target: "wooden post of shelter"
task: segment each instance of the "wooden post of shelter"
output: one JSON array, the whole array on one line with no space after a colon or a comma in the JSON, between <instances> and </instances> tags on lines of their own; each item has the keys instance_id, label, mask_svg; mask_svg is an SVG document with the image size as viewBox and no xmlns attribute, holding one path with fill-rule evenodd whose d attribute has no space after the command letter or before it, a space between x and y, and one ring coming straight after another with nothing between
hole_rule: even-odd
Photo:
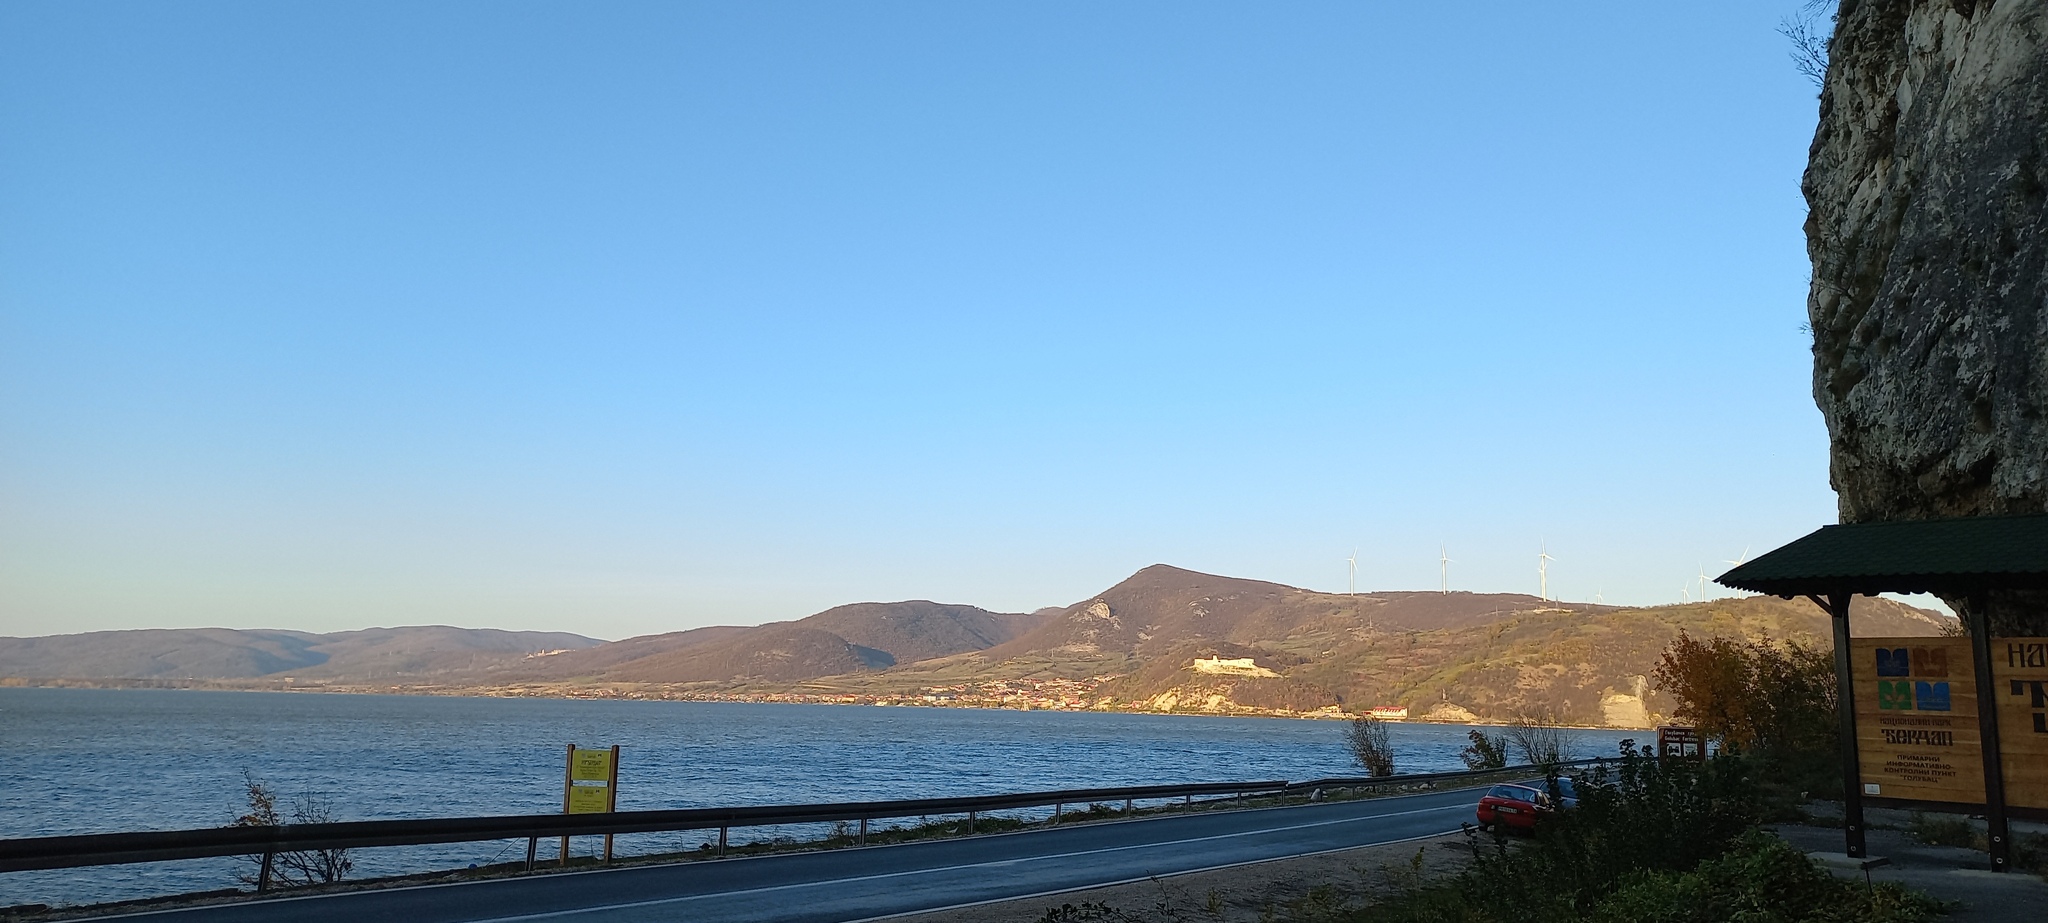
<instances>
[{"instance_id":1,"label":"wooden post of shelter","mask_svg":"<svg viewBox=\"0 0 2048 923\"><path fill-rule=\"evenodd\" d=\"M1966 611L1974 664L1986 799L1987 842L1992 872L2007 872L2009 859L2009 830L1995 682L1990 652L1988 594L1978 591L1967 596Z\"/></svg>"},{"instance_id":2,"label":"wooden post of shelter","mask_svg":"<svg viewBox=\"0 0 2048 923\"><path fill-rule=\"evenodd\" d=\"M1862 785L1851 665L1849 612L1853 593L1836 591L1825 598L1813 597L1829 614L1833 633L1834 662L1837 678L1839 744L1843 775L1845 852L1850 858L1866 858L1867 848Z\"/></svg>"}]
</instances>

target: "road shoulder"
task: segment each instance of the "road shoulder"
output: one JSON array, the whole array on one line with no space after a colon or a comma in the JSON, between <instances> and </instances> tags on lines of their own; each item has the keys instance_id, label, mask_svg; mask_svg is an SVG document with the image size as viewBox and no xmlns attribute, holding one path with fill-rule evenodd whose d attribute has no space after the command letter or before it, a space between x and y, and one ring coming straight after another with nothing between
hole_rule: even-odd
<instances>
[{"instance_id":1,"label":"road shoulder","mask_svg":"<svg viewBox=\"0 0 2048 923\"><path fill-rule=\"evenodd\" d=\"M890 923L1029 923L1043 919L1064 905L1111 908L1134 919L1167 921L1213 921L1217 923L1256 923L1271 919L1272 912L1292 906L1335 905L1401 889L1462 870L1471 853L1463 833L1451 833L1413 840L1155 878L1142 881L889 917Z\"/></svg>"}]
</instances>

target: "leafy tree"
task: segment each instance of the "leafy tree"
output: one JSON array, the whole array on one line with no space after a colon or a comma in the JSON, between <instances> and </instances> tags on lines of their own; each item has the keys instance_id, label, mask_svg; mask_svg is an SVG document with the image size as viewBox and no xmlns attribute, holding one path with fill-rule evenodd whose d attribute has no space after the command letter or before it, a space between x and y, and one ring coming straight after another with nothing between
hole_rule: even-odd
<instances>
[{"instance_id":1,"label":"leafy tree","mask_svg":"<svg viewBox=\"0 0 2048 923\"><path fill-rule=\"evenodd\" d=\"M1745 642L1718 636L1702 641L1683 633L1666 651L1652 674L1658 687L1679 700L1673 716L1696 726L1706 736L1738 751L1784 756L1797 753L1828 752L1834 742L1836 691L1832 658L1828 652L1795 643L1778 644L1767 640Z\"/></svg>"},{"instance_id":2,"label":"leafy tree","mask_svg":"<svg viewBox=\"0 0 2048 923\"><path fill-rule=\"evenodd\" d=\"M1460 757L1470 770L1498 769L1506 766L1508 741L1504 736L1487 734L1475 728L1467 733L1471 743L1461 751Z\"/></svg>"},{"instance_id":3,"label":"leafy tree","mask_svg":"<svg viewBox=\"0 0 2048 923\"><path fill-rule=\"evenodd\" d=\"M1706 737L1719 742L1724 750L1749 756L1755 763L1771 802L1783 813L1808 796L1837 797L1842 781L1837 747L1836 684L1830 652L1801 645L1713 638L1703 641L1682 634L1664 654L1653 675L1659 687L1679 700L1674 716L1697 726Z\"/></svg>"},{"instance_id":4,"label":"leafy tree","mask_svg":"<svg viewBox=\"0 0 2048 923\"><path fill-rule=\"evenodd\" d=\"M1369 715L1356 718L1346 730L1346 737L1355 759L1372 777L1392 776L1395 770L1394 757L1390 742L1390 731L1388 723Z\"/></svg>"}]
</instances>

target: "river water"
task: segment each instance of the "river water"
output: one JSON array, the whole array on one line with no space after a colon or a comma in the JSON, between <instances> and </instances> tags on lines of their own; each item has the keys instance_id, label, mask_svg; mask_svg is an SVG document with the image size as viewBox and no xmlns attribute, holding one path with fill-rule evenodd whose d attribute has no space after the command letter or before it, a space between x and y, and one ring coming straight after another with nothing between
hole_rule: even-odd
<instances>
[{"instance_id":1,"label":"river water","mask_svg":"<svg viewBox=\"0 0 2048 923\"><path fill-rule=\"evenodd\" d=\"M9 766L0 794L0 838L223 826L245 811L245 773L285 796L310 795L331 803L336 821L541 813L560 810L565 745L620 746L619 810L897 799L1130 785L1313 778L1360 774L1346 750L1341 721L890 707L183 691L0 688L0 748ZM222 859L0 874L0 907L18 903L76 904L234 887L241 862ZM524 841L357 851L355 878L508 861L523 857ZM1391 729L1401 773L1460 769L1465 726L1404 724ZM696 847L703 833L622 836L619 849L629 854ZM1579 755L1606 755L1628 732L1578 731ZM736 841L791 834L786 830L734 831Z\"/></svg>"}]
</instances>

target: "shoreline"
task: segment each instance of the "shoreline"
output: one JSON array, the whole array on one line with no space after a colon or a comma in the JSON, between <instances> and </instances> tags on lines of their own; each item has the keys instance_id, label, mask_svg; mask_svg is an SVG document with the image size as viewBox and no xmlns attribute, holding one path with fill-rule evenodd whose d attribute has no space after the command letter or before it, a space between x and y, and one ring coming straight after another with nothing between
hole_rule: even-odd
<instances>
[{"instance_id":1,"label":"shoreline","mask_svg":"<svg viewBox=\"0 0 2048 923\"><path fill-rule=\"evenodd\" d=\"M458 686L419 686L289 683L237 684L211 680L114 680L0 677L0 689L89 689L113 691L181 691L401 696L579 701L616 701L775 705L806 705L1142 715L1203 718L1275 718L1320 721L1348 721L1368 715L1327 709L1305 712L1240 707L1225 711L1159 710L1135 705L1127 707L1069 707L917 701L908 695L858 696L843 694L771 693L680 693L665 689L655 696L634 690L580 688L544 691L527 687ZM1512 722L1476 718L1456 721L1415 718L1381 719L1390 724L1478 727L1510 727ZM1557 724L1545 727L1587 731L1654 731L1656 726Z\"/></svg>"}]
</instances>

